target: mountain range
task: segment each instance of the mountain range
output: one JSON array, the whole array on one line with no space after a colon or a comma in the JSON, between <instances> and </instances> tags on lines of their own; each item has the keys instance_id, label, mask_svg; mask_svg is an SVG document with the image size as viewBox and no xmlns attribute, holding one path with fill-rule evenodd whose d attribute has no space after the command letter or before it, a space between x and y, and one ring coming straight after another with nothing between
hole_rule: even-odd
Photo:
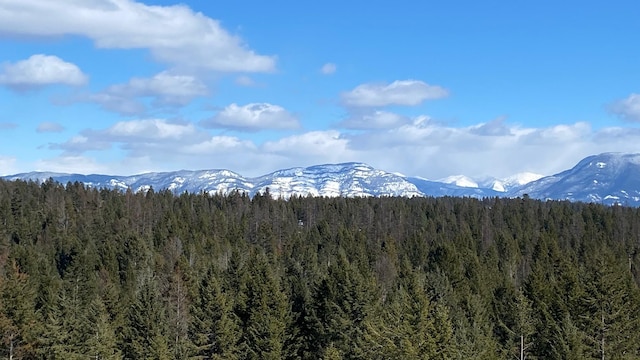
<instances>
[{"instance_id":1,"label":"mountain range","mask_svg":"<svg viewBox=\"0 0 640 360\"><path fill-rule=\"evenodd\" d=\"M524 173L505 179L488 178L477 181L464 176L454 176L438 180L430 180L419 177L411 177L376 169L366 164L356 162L320 165L279 170L259 177L246 177L225 169L193 171L184 170L171 172L148 173L129 176L67 174L63 173L35 172L4 176L4 180L18 180L43 182L49 179L65 184L69 182L80 182L90 187L138 191L167 189L177 193L189 192L228 193L235 190L246 193L251 196L268 190L272 197L288 198L292 196L342 196L349 197L372 196L400 196L405 197L422 196L499 197L519 197L527 195L532 198L545 200L550 199L600 203L610 205L617 204L633 206L640 206L640 154L605 153L585 158L572 168L554 175L544 177L530 173Z\"/></svg>"}]
</instances>

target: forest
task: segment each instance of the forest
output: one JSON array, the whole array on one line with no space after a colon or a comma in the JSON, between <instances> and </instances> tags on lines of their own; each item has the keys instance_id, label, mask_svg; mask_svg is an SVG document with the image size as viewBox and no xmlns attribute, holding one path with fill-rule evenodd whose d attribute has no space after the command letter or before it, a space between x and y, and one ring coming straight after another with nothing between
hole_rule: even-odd
<instances>
[{"instance_id":1,"label":"forest","mask_svg":"<svg viewBox=\"0 0 640 360\"><path fill-rule=\"evenodd\" d=\"M218 194L174 194L169 191L132 192L90 188L78 183L0 181L0 357L12 359L636 359L640 358L640 212L639 208L516 198L352 198L296 197L274 200L268 190L251 198L242 193Z\"/></svg>"}]
</instances>

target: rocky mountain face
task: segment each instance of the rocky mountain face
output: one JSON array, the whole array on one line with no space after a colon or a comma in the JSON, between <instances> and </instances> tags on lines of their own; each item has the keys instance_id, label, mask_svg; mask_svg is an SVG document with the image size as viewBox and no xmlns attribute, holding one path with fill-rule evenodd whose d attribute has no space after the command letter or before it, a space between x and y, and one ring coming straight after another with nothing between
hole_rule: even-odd
<instances>
[{"instance_id":1,"label":"rocky mountain face","mask_svg":"<svg viewBox=\"0 0 640 360\"><path fill-rule=\"evenodd\" d=\"M640 206L640 154L606 153L585 158L573 168L552 176L542 177L529 173L521 174L504 179L485 179L477 181L461 175L435 181L417 177L409 177L376 169L364 163L348 163L320 165L279 170L259 177L246 177L228 170L181 171L143 174L130 176L90 175L36 172L5 176L5 180L28 180L42 182L50 178L60 183L79 182L92 187L138 191L169 189L176 193L189 192L228 193L235 190L254 196L257 192L263 193L268 189L271 196L286 198L293 196L343 196L348 197L371 196L397 196L408 197L419 196L506 197L517 197L527 195L532 198L564 200Z\"/></svg>"}]
</instances>

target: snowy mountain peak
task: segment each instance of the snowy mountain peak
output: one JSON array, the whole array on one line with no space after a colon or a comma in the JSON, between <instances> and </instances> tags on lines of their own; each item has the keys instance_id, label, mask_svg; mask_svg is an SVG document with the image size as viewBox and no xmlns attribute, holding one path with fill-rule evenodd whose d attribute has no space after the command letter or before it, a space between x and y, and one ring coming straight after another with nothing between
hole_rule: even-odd
<instances>
[{"instance_id":1,"label":"snowy mountain peak","mask_svg":"<svg viewBox=\"0 0 640 360\"><path fill-rule=\"evenodd\" d=\"M532 198L551 199L564 199L572 201L581 201L608 204L631 204L640 205L640 154L604 153L598 155L590 156L582 160L573 168L552 176L545 177L526 185L517 190L513 195L529 194Z\"/></svg>"},{"instance_id":2,"label":"snowy mountain peak","mask_svg":"<svg viewBox=\"0 0 640 360\"><path fill-rule=\"evenodd\" d=\"M524 185L533 181L535 181L545 176L540 174L529 172L522 172L503 179L503 183L511 185Z\"/></svg>"},{"instance_id":3,"label":"snowy mountain peak","mask_svg":"<svg viewBox=\"0 0 640 360\"><path fill-rule=\"evenodd\" d=\"M275 197L289 198L291 195L335 196L422 196L414 184L410 183L403 177L376 169L366 164L354 162L350 163L317 165L305 168L294 168L281 170L256 178L256 190L263 192L268 188L270 193Z\"/></svg>"},{"instance_id":4,"label":"snowy mountain peak","mask_svg":"<svg viewBox=\"0 0 640 360\"><path fill-rule=\"evenodd\" d=\"M438 180L440 182L448 184L453 184L457 186L471 188L477 188L480 186L474 180L466 176L462 175L453 175L455 176L451 176Z\"/></svg>"}]
</instances>

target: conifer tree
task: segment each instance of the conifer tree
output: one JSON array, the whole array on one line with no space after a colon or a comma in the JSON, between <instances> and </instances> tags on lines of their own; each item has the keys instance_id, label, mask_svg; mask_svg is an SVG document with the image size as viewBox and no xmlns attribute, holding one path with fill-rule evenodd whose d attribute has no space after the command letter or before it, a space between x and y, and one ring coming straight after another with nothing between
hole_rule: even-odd
<instances>
[{"instance_id":1,"label":"conifer tree","mask_svg":"<svg viewBox=\"0 0 640 360\"><path fill-rule=\"evenodd\" d=\"M2 337L2 354L8 358L27 358L33 356L36 351L38 331L41 327L35 311L35 300L34 287L29 280L29 276L21 271L15 261L12 261L6 266L5 275L0 278L0 334Z\"/></svg>"},{"instance_id":2,"label":"conifer tree","mask_svg":"<svg viewBox=\"0 0 640 360\"><path fill-rule=\"evenodd\" d=\"M168 345L165 309L161 301L155 278L148 275L141 279L142 283L134 301L132 303L127 315L127 322L123 330L124 334L123 341L123 353L125 358L130 359L156 359L160 360L172 358Z\"/></svg>"},{"instance_id":3,"label":"conifer tree","mask_svg":"<svg viewBox=\"0 0 640 360\"><path fill-rule=\"evenodd\" d=\"M213 269L209 269L200 282L196 300L192 305L192 319L189 330L189 338L193 345L192 358L197 359L241 359L241 354L240 342L241 338L241 330L236 316L233 311L233 300L231 296L223 287L218 273Z\"/></svg>"},{"instance_id":4,"label":"conifer tree","mask_svg":"<svg viewBox=\"0 0 640 360\"><path fill-rule=\"evenodd\" d=\"M382 316L368 322L367 342L370 346L367 357L385 359L448 359L452 357L454 346L452 325L450 321L445 307L434 303L428 298L424 284L424 278L418 274L412 273L400 282L399 288L391 295L390 301L382 306Z\"/></svg>"},{"instance_id":5,"label":"conifer tree","mask_svg":"<svg viewBox=\"0 0 640 360\"><path fill-rule=\"evenodd\" d=\"M106 307L100 298L96 297L92 302L88 310L87 319L92 325L88 331L88 338L85 345L86 349L84 353L92 359L99 360L113 360L122 359L122 353L118 346L118 340Z\"/></svg>"},{"instance_id":6,"label":"conifer tree","mask_svg":"<svg viewBox=\"0 0 640 360\"><path fill-rule=\"evenodd\" d=\"M279 280L275 273L270 269L270 265L264 253L253 253L248 264L248 277L246 287L246 300L245 307L241 310L243 322L243 340L247 352L246 359L270 359L274 360L284 358L286 328L289 322L289 307L287 298L281 287Z\"/></svg>"},{"instance_id":7,"label":"conifer tree","mask_svg":"<svg viewBox=\"0 0 640 360\"><path fill-rule=\"evenodd\" d=\"M633 284L625 263L617 263L609 251L601 249L584 272L584 279L586 286L582 305L580 318L583 330L586 334L585 340L588 352L593 358L608 359L630 359L640 357L640 294Z\"/></svg>"}]
</instances>

